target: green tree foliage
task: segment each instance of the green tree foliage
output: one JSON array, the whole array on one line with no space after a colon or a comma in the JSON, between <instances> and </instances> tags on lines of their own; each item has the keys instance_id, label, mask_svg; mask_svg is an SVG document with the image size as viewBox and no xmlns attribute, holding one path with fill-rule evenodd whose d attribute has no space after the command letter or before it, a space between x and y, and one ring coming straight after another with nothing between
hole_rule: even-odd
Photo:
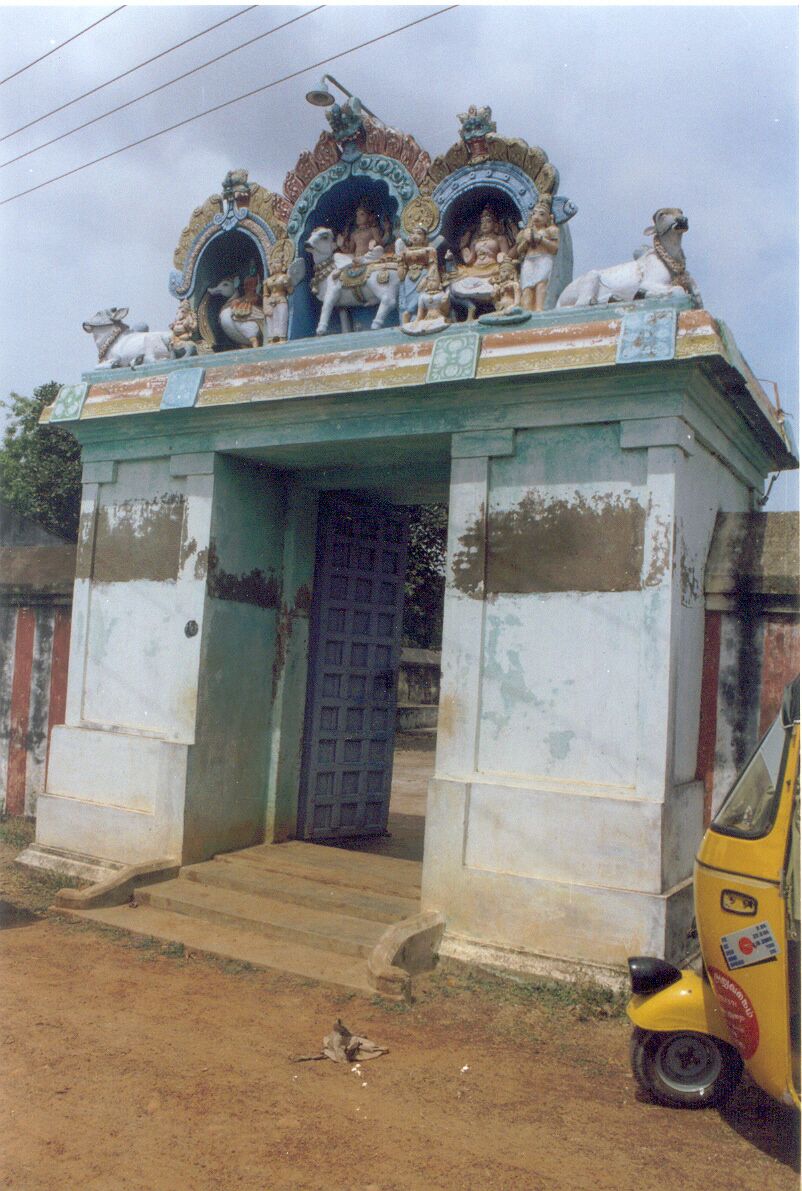
<instances>
[{"instance_id":1,"label":"green tree foliage","mask_svg":"<svg viewBox=\"0 0 802 1191\"><path fill-rule=\"evenodd\" d=\"M412 506L410 513L410 536L405 591L403 642L406 647L437 649L441 648L445 578L445 560L447 525L447 505Z\"/></svg>"},{"instance_id":2,"label":"green tree foliage","mask_svg":"<svg viewBox=\"0 0 802 1191\"><path fill-rule=\"evenodd\" d=\"M32 398L13 393L6 405L12 410L0 449L0 499L51 532L72 540L77 538L81 493L80 447L73 435L59 426L39 425L39 418L43 409L55 400L60 387L58 382L52 381L35 388Z\"/></svg>"}]
</instances>

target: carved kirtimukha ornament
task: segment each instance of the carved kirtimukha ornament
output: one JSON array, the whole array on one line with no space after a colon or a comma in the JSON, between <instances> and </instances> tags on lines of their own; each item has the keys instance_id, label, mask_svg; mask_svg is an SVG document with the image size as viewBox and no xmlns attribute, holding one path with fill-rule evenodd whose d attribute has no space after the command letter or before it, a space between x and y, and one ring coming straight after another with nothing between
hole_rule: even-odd
<instances>
[{"instance_id":1,"label":"carved kirtimukha ornament","mask_svg":"<svg viewBox=\"0 0 802 1191\"><path fill-rule=\"evenodd\" d=\"M249 203L252 188L248 180L248 170L242 169L229 170L222 184L222 193L227 205L232 204L238 208L247 207Z\"/></svg>"},{"instance_id":2,"label":"carved kirtimukha ornament","mask_svg":"<svg viewBox=\"0 0 802 1191\"><path fill-rule=\"evenodd\" d=\"M689 295L697 307L703 306L698 288L686 269L685 257L681 244L682 237L688 229L688 221L681 209L665 208L655 212L653 223L643 234L653 236L653 246L638 251L633 260L622 264L588 272L570 283L563 291L557 303L558 307L604 304L611 302L628 302L642 298L660 298Z\"/></svg>"},{"instance_id":3,"label":"carved kirtimukha ornament","mask_svg":"<svg viewBox=\"0 0 802 1191\"><path fill-rule=\"evenodd\" d=\"M490 107L486 106L479 108L472 104L466 113L457 115L461 125L460 135L467 148L471 160L476 161L486 159L489 155L489 148L486 137L496 132L496 124L492 119L492 112Z\"/></svg>"},{"instance_id":4,"label":"carved kirtimukha ornament","mask_svg":"<svg viewBox=\"0 0 802 1191\"><path fill-rule=\"evenodd\" d=\"M325 115L337 144L343 149L346 145L353 144L364 132L364 121L361 102L356 96L352 96L342 105L336 103L326 110Z\"/></svg>"}]
</instances>

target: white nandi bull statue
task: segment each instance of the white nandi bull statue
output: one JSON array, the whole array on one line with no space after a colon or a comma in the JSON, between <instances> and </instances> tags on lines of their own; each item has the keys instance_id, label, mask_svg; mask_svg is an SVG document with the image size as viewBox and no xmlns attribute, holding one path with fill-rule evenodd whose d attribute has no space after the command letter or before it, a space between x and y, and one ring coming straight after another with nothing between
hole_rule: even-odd
<instances>
[{"instance_id":1,"label":"white nandi bull statue","mask_svg":"<svg viewBox=\"0 0 802 1191\"><path fill-rule=\"evenodd\" d=\"M98 312L82 324L84 331L92 334L98 351L98 368L134 367L141 364L152 364L162 360L173 359L196 354L195 344L188 344L185 350L175 351L171 345L172 332L151 332L146 325L130 327L123 321L128 313L128 308L108 308Z\"/></svg>"},{"instance_id":2,"label":"white nandi bull statue","mask_svg":"<svg viewBox=\"0 0 802 1191\"><path fill-rule=\"evenodd\" d=\"M341 331L346 332L352 330L348 308L378 306L371 324L371 330L383 327L391 311L396 307L400 285L397 263L382 260L383 250L381 246L370 249L354 265L354 257L349 254L337 252L335 233L329 228L319 227L313 230L304 245L313 257L314 271L311 283L312 291L323 305L316 330L317 335L324 335L328 330L332 312L337 309L340 317Z\"/></svg>"},{"instance_id":3,"label":"white nandi bull statue","mask_svg":"<svg viewBox=\"0 0 802 1191\"><path fill-rule=\"evenodd\" d=\"M557 302L557 307L601 305L613 302L628 302L640 298L658 298L688 294L698 308L702 306L702 299L695 282L686 270L685 256L681 246L682 235L688 230L688 220L680 208L664 208L655 212L652 226L645 229L644 234L653 236L653 245L638 252L633 260L607 268L591 271L577 278L564 289Z\"/></svg>"},{"instance_id":4,"label":"white nandi bull statue","mask_svg":"<svg viewBox=\"0 0 802 1191\"><path fill-rule=\"evenodd\" d=\"M233 275L224 278L214 286L208 288L207 294L222 297L226 300L218 312L220 324L227 337L234 343L240 346L257 347L262 345L265 316L261 307L257 303L255 292L243 295L240 276Z\"/></svg>"}]
</instances>

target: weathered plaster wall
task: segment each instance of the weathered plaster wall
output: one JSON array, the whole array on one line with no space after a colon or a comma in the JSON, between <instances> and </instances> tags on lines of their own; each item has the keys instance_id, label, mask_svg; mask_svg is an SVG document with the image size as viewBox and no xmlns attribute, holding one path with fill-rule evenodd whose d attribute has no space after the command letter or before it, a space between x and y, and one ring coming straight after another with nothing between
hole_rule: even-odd
<instances>
[{"instance_id":1,"label":"weathered plaster wall","mask_svg":"<svg viewBox=\"0 0 802 1191\"><path fill-rule=\"evenodd\" d=\"M200 639L183 632L189 620L202 621L212 492L211 456L176 456L118 463L101 461L86 464L73 603L73 622L65 724L53 731L46 793L39 800L37 843L117 861L133 862L180 854L188 745L194 740Z\"/></svg>"},{"instance_id":2,"label":"weathered plaster wall","mask_svg":"<svg viewBox=\"0 0 802 1191\"><path fill-rule=\"evenodd\" d=\"M223 456L214 457L214 494L210 540L206 565L206 592L202 620L197 726L189 754L184 822L183 861L191 862L219 852L260 842L264 838L274 664L281 602L285 520L285 498L281 482L270 469Z\"/></svg>"},{"instance_id":3,"label":"weathered plaster wall","mask_svg":"<svg viewBox=\"0 0 802 1191\"><path fill-rule=\"evenodd\" d=\"M451 941L462 939L565 958L619 964L636 951L681 957L692 910L691 872L694 852L702 833L703 788L695 779L704 632L703 569L719 508L747 509L751 498L739 453L724 461L686 419L625 417L619 404L617 417L572 425L569 409L559 425L531 426L482 449L478 436L454 436L440 721L435 779L430 790L424 873L424 904L446 910Z\"/></svg>"},{"instance_id":4,"label":"weathered plaster wall","mask_svg":"<svg viewBox=\"0 0 802 1191\"><path fill-rule=\"evenodd\" d=\"M298 481L287 479L284 489L285 509L281 596L275 648L271 670L271 715L269 724L270 746L266 796L265 839L273 843L294 837L296 833L305 711L309 636L309 618L315 566L318 493Z\"/></svg>"}]
</instances>

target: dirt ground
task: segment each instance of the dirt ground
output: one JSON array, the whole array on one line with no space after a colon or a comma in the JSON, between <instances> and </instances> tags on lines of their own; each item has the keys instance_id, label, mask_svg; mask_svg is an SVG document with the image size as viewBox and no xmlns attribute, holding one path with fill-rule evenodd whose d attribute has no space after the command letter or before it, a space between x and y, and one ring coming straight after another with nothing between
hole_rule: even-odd
<instances>
[{"instance_id":1,"label":"dirt ground","mask_svg":"<svg viewBox=\"0 0 802 1191\"><path fill-rule=\"evenodd\" d=\"M0 1186L35 1191L134 1191L546 1191L616 1188L786 1191L797 1186L798 1121L746 1082L724 1112L673 1112L648 1103L636 1091L627 1063L628 1025L609 994L583 986L519 985L481 973L440 971L417 981L415 1004L407 1007L361 997L321 985L204 959L46 914L54 884L23 873L10 864L19 847L0 845L0 894L7 907L0 936L1 987L2 1155ZM328 1061L293 1064L291 1057L315 1052L337 1018L390 1050L355 1071Z\"/></svg>"}]
</instances>

